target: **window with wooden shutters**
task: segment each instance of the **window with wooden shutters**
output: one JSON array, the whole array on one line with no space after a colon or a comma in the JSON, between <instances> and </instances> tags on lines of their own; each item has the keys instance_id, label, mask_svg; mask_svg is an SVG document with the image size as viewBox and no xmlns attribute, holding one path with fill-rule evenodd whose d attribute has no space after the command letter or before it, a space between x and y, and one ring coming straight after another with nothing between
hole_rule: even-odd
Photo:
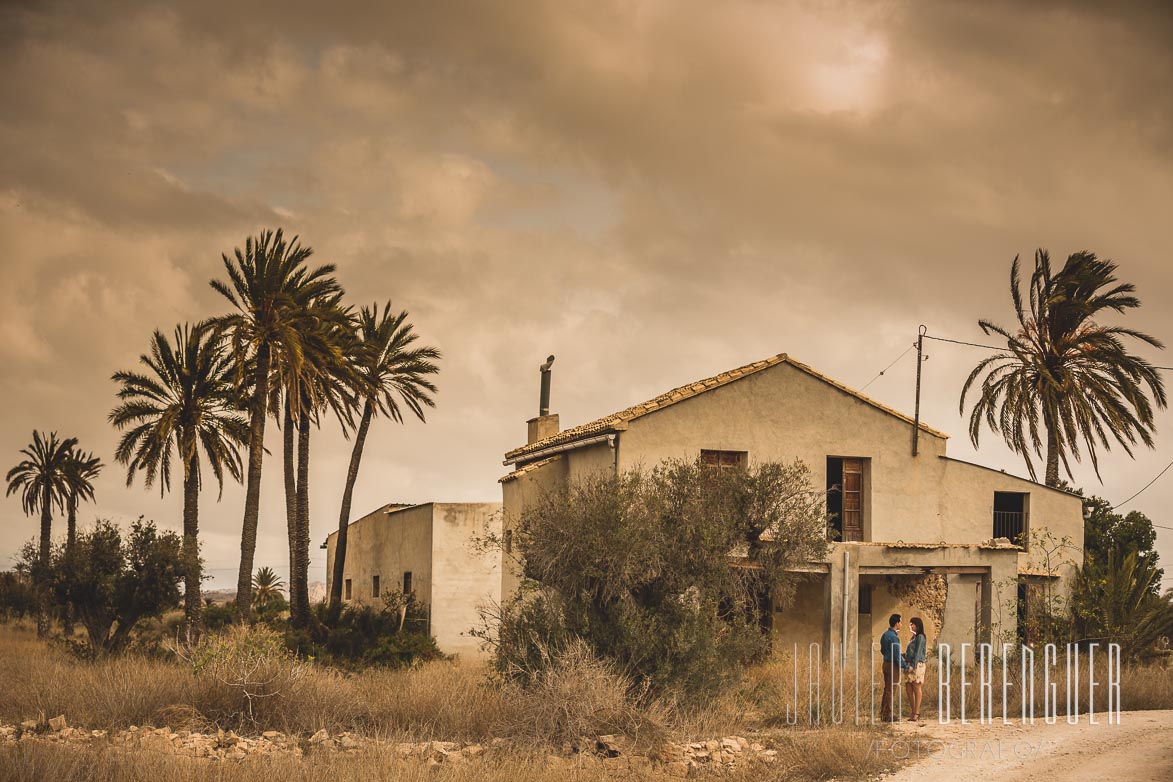
<instances>
[{"instance_id":1,"label":"window with wooden shutters","mask_svg":"<svg viewBox=\"0 0 1173 782\"><path fill-rule=\"evenodd\" d=\"M745 466L747 462L747 452L741 451L701 450L701 461L704 465L720 469L728 469L741 468Z\"/></svg>"},{"instance_id":2,"label":"window with wooden shutters","mask_svg":"<svg viewBox=\"0 0 1173 782\"><path fill-rule=\"evenodd\" d=\"M863 463L861 459L843 459L843 521L842 532L844 541L862 541L863 537Z\"/></svg>"},{"instance_id":3,"label":"window with wooden shutters","mask_svg":"<svg viewBox=\"0 0 1173 782\"><path fill-rule=\"evenodd\" d=\"M867 460L863 458L827 457L827 499L828 525L839 541L860 541L864 540L865 480L865 464Z\"/></svg>"}]
</instances>

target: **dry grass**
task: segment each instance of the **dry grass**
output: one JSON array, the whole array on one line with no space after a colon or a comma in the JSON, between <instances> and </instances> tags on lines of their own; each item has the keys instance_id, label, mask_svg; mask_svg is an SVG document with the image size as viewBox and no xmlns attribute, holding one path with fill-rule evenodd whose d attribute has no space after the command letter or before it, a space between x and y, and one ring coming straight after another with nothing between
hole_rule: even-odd
<instances>
[{"instance_id":1,"label":"dry grass","mask_svg":"<svg viewBox=\"0 0 1173 782\"><path fill-rule=\"evenodd\" d=\"M68 779L74 782L138 782L215 780L219 782L266 782L273 778L301 782L368 782L372 780L394 780L401 782L580 782L615 778L613 773L597 768L547 768L544 753L516 749L461 763L429 767L419 761L405 760L386 749L373 749L353 754L311 754L300 759L290 756L262 757L246 761L217 764L148 752L125 753L106 747L80 747L27 742L11 745L0 745L0 769L4 769L4 779L16 782L37 782ZM772 764L746 764L712 776L725 782L773 781L810 782L871 778L896 766L891 754L868 752L876 732L841 729L793 732L780 743L778 759ZM644 771L625 771L624 779L664 779Z\"/></svg>"}]
</instances>

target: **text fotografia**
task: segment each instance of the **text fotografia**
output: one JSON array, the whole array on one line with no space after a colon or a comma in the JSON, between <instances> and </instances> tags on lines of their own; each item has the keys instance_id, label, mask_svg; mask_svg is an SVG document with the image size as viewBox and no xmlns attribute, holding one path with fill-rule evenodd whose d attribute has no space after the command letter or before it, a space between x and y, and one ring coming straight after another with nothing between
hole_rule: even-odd
<instances>
[{"instance_id":1,"label":"text fotografia","mask_svg":"<svg viewBox=\"0 0 1173 782\"><path fill-rule=\"evenodd\" d=\"M1038 649L1026 646L961 643L956 652L948 643L937 644L935 683L926 680L920 685L926 693L932 689L936 694L936 720L943 725L955 720L963 724L1011 724L1013 718L1032 725L1038 720L1051 725L1063 720L1070 724L1120 724L1121 650L1119 644L1048 644ZM794 725L804 718L809 724L841 724L849 718L856 724L880 722L877 711L886 685L879 669L879 644L871 644L869 664L861 671L860 653L849 660L843 647L832 643L825 660L819 643L810 643L806 655L800 655L798 645L794 644L792 698L786 705L786 723ZM893 679L890 694L896 715L902 714L908 675ZM805 656L805 674L800 678L800 664ZM854 716L849 716L848 708L854 706Z\"/></svg>"}]
</instances>

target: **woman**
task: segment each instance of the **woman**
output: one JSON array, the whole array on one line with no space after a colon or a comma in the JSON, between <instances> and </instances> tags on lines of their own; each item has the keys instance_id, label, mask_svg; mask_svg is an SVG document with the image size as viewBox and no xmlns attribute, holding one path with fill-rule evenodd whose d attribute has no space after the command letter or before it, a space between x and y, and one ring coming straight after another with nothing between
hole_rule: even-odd
<instances>
[{"instance_id":1,"label":"woman","mask_svg":"<svg viewBox=\"0 0 1173 782\"><path fill-rule=\"evenodd\" d=\"M913 632L904 655L904 661L908 675L906 682L906 688L911 710L911 720L915 722L920 721L920 711L923 695L923 684L925 679L927 642L922 619L914 616L910 621L910 628Z\"/></svg>"}]
</instances>

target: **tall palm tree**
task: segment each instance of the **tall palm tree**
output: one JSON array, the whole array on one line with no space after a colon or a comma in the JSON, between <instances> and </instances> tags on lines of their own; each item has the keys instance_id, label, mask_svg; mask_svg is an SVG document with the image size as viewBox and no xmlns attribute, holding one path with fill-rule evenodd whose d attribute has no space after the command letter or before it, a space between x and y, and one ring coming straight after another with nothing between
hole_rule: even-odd
<instances>
[{"instance_id":1,"label":"tall palm tree","mask_svg":"<svg viewBox=\"0 0 1173 782\"><path fill-rule=\"evenodd\" d=\"M20 452L26 456L6 474L7 488L6 495L21 493L22 508L27 515L40 512L40 537L35 579L39 600L37 626L38 637L46 637L49 629L49 570L51 539L52 509L62 509L70 492L67 470L70 455L77 443L76 438L58 439L56 432L46 435L34 430L32 443Z\"/></svg>"},{"instance_id":2,"label":"tall palm tree","mask_svg":"<svg viewBox=\"0 0 1173 782\"><path fill-rule=\"evenodd\" d=\"M185 571L185 624L188 640L198 639L202 604L200 598L201 570L198 535L198 502L202 479L200 452L216 480L222 496L225 471L239 483L243 471L238 447L249 439L246 420L238 411L232 381L233 359L224 353L221 342L207 324L176 326L172 342L160 331L154 331L150 354L139 357L148 372L119 371L112 377L120 386L117 395L121 402L109 415L110 423L124 432L116 452L116 461L127 466L127 486L141 470L147 488L159 479L161 494L170 488L173 453L178 457L183 477L183 551Z\"/></svg>"},{"instance_id":3,"label":"tall palm tree","mask_svg":"<svg viewBox=\"0 0 1173 782\"><path fill-rule=\"evenodd\" d=\"M73 556L76 539L76 525L78 505L82 501L92 501L94 497L93 481L97 478L104 466L99 458L90 453L73 448L66 465L66 474L69 492L66 498L67 522L67 533L65 553L68 561ZM73 634L73 604L66 604L63 622L63 631L66 638Z\"/></svg>"},{"instance_id":4,"label":"tall palm tree","mask_svg":"<svg viewBox=\"0 0 1173 782\"><path fill-rule=\"evenodd\" d=\"M362 401L362 411L356 431L342 499L329 599L329 615L333 621L340 611L347 544L347 534L353 494L371 421L376 414L403 424L405 409L421 420L425 420L424 408L436 405L431 395L436 394L436 387L427 377L438 373L437 361L442 357L440 351L432 346L412 347L418 338L405 310L394 314L389 301L380 311L377 304L361 308L358 318L358 336L361 346L355 353L354 360L365 381L366 391L358 396Z\"/></svg>"},{"instance_id":5,"label":"tall palm tree","mask_svg":"<svg viewBox=\"0 0 1173 782\"><path fill-rule=\"evenodd\" d=\"M256 573L253 578L254 591L253 595L255 604L263 606L280 596L280 591L284 585L281 580L270 567L262 567L257 569Z\"/></svg>"},{"instance_id":6,"label":"tall palm tree","mask_svg":"<svg viewBox=\"0 0 1173 782\"><path fill-rule=\"evenodd\" d=\"M310 512L309 507L309 470L311 425L319 423L322 412L332 410L345 430L349 423L353 392L364 381L348 358L353 349L355 327L350 309L342 306L338 295L311 302L305 309L301 329L303 345L302 362L296 367L275 365L270 406L283 411L285 492L290 559L290 621L294 627L305 627L311 620L308 590Z\"/></svg>"},{"instance_id":7,"label":"tall palm tree","mask_svg":"<svg viewBox=\"0 0 1173 782\"><path fill-rule=\"evenodd\" d=\"M256 543L265 428L274 362L291 367L298 367L303 359L302 335L299 329L300 310L310 301L342 293L332 275L336 267L329 264L312 269L305 264L313 252L310 247L300 245L297 236L288 242L279 228L247 239L244 251L236 248L233 258L222 256L228 281L212 280L210 285L230 302L235 311L213 320L216 331L229 336L231 351L236 360L236 384L241 391L247 388L247 403L249 415L249 450L237 593L238 614L242 622L250 615L252 598L252 571Z\"/></svg>"},{"instance_id":8,"label":"tall palm tree","mask_svg":"<svg viewBox=\"0 0 1173 782\"><path fill-rule=\"evenodd\" d=\"M1128 352L1123 338L1135 339L1157 348L1164 347L1158 339L1133 329L1102 324L1096 319L1110 311L1121 313L1141 306L1133 285L1116 282L1116 265L1089 252L1073 253L1057 273L1053 273L1047 251L1037 250L1025 306L1021 292L1018 256L1012 264L1010 289L1019 328L1013 332L984 319L978 322L983 331L1006 339L1006 350L978 362L962 389L960 406L964 415L968 390L981 378L981 392L971 411L968 431L976 447L983 422L1024 458L1031 478L1037 477L1031 456L1045 454L1046 485L1058 486L1060 462L1071 477L1071 458L1078 462L1084 447L1099 477L1097 447L1109 450L1113 439L1131 456L1138 441L1152 448L1154 406L1165 408L1166 397L1161 377L1149 362Z\"/></svg>"}]
</instances>

